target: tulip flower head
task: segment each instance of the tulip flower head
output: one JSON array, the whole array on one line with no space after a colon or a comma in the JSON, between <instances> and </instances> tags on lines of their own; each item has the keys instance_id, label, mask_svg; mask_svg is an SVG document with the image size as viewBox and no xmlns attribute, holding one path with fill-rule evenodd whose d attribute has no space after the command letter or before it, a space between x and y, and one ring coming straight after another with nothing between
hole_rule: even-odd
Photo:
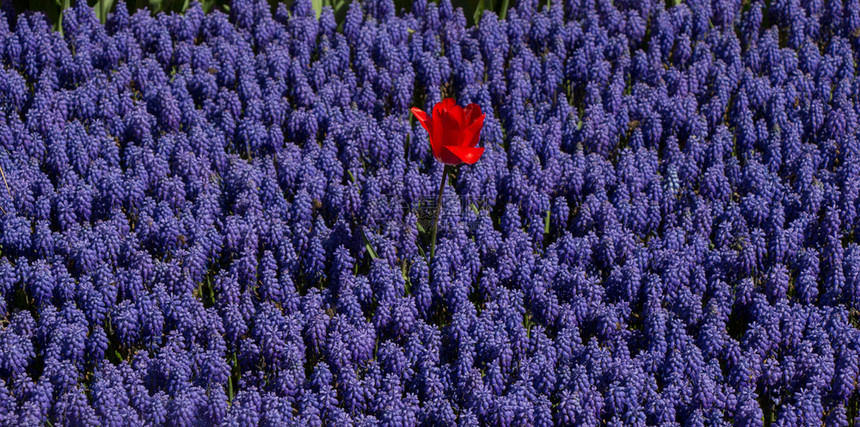
<instances>
[{"instance_id":1,"label":"tulip flower head","mask_svg":"<svg viewBox=\"0 0 860 427\"><path fill-rule=\"evenodd\" d=\"M473 164L479 160L484 151L483 147L476 147L485 117L482 113L479 105L473 103L468 105L465 109L456 104L453 98L446 98L434 106L431 118L422 110L412 107L412 112L428 133L434 157L445 165L437 197L434 225L431 231L431 259L434 255L439 216L441 212L442 198L446 180L453 166L463 163Z\"/></svg>"},{"instance_id":2,"label":"tulip flower head","mask_svg":"<svg viewBox=\"0 0 860 427\"><path fill-rule=\"evenodd\" d=\"M458 105L453 98L447 98L435 105L432 111L432 116L417 108L413 107L411 111L428 132L434 157L446 165L455 165L463 163L473 164L479 160L484 151L484 147L476 147L485 116L477 104L469 104L465 109Z\"/></svg>"}]
</instances>

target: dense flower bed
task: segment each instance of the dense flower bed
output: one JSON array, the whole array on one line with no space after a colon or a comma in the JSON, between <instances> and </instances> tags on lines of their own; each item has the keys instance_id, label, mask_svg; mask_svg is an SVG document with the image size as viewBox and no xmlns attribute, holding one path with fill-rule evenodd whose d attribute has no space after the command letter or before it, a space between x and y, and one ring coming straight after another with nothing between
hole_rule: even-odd
<instances>
[{"instance_id":1,"label":"dense flower bed","mask_svg":"<svg viewBox=\"0 0 860 427\"><path fill-rule=\"evenodd\" d=\"M5 425L300 425L640 425L848 425L856 415L860 346L857 322L860 305L860 205L860 82L855 65L860 58L860 1L689 0L676 5L650 0L552 1L549 8L524 0L502 20L487 11L475 28L447 1L416 0L410 12L396 14L391 1L353 2L340 31L329 8L317 20L308 0L271 12L267 2L235 0L228 15L193 6L183 15L130 14L122 2L103 27L83 2L65 12L62 37L38 14L0 17L0 161L11 191L0 185L0 424ZM407 110L414 105L426 110L446 96L479 104L485 115L480 162L458 167L431 262L420 203L433 198L442 173L423 130Z\"/></svg>"}]
</instances>

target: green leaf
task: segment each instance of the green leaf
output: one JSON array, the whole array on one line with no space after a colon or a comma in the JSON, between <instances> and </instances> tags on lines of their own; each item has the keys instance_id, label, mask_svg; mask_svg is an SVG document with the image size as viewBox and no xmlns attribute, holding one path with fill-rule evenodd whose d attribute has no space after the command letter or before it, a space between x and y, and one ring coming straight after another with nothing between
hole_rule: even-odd
<instances>
[{"instance_id":1,"label":"green leaf","mask_svg":"<svg viewBox=\"0 0 860 427\"><path fill-rule=\"evenodd\" d=\"M350 0L330 0L337 25L337 31L342 33L343 24Z\"/></svg>"},{"instance_id":2,"label":"green leaf","mask_svg":"<svg viewBox=\"0 0 860 427\"><path fill-rule=\"evenodd\" d=\"M489 7L492 11L492 6L493 0L478 0L475 4L475 9L473 13L473 21L476 25L480 20L481 16L484 10L487 8L486 3L489 3Z\"/></svg>"},{"instance_id":3,"label":"green leaf","mask_svg":"<svg viewBox=\"0 0 860 427\"><path fill-rule=\"evenodd\" d=\"M102 24L106 23L107 16L111 10L114 4L114 0L97 0L96 4L93 7L97 17Z\"/></svg>"},{"instance_id":4,"label":"green leaf","mask_svg":"<svg viewBox=\"0 0 860 427\"><path fill-rule=\"evenodd\" d=\"M316 18L319 19L322 10L323 4L323 0L312 0L312 6L316 14Z\"/></svg>"},{"instance_id":5,"label":"green leaf","mask_svg":"<svg viewBox=\"0 0 860 427\"><path fill-rule=\"evenodd\" d=\"M62 22L63 18L64 10L71 7L70 0L58 0L57 4L60 6L59 10L57 13L55 23L56 21L56 27L62 37L63 34Z\"/></svg>"},{"instance_id":6,"label":"green leaf","mask_svg":"<svg viewBox=\"0 0 860 427\"><path fill-rule=\"evenodd\" d=\"M231 353L230 357L227 359L231 362L231 374L229 378L227 386L228 402L232 403L234 396L234 392L233 387L234 377L238 377L238 375L234 375L238 372L237 359L235 353Z\"/></svg>"},{"instance_id":7,"label":"green leaf","mask_svg":"<svg viewBox=\"0 0 860 427\"><path fill-rule=\"evenodd\" d=\"M331 3L333 11L337 14L338 12L346 10L349 4L349 0L335 0L331 2Z\"/></svg>"},{"instance_id":8,"label":"green leaf","mask_svg":"<svg viewBox=\"0 0 860 427\"><path fill-rule=\"evenodd\" d=\"M61 9L56 20L57 23L55 27L59 33L62 38L64 35L62 24L63 12Z\"/></svg>"},{"instance_id":9,"label":"green leaf","mask_svg":"<svg viewBox=\"0 0 860 427\"><path fill-rule=\"evenodd\" d=\"M215 0L202 0L201 5L204 12L205 13L209 13L209 12L215 4Z\"/></svg>"},{"instance_id":10,"label":"green leaf","mask_svg":"<svg viewBox=\"0 0 860 427\"><path fill-rule=\"evenodd\" d=\"M501 5L498 11L498 16L500 20L504 20L505 19L507 10L509 6L509 0L501 0Z\"/></svg>"},{"instance_id":11,"label":"green leaf","mask_svg":"<svg viewBox=\"0 0 860 427\"><path fill-rule=\"evenodd\" d=\"M157 13L163 10L162 5L162 0L150 0L148 1L149 5L149 9L153 12L151 13Z\"/></svg>"},{"instance_id":12,"label":"green leaf","mask_svg":"<svg viewBox=\"0 0 860 427\"><path fill-rule=\"evenodd\" d=\"M550 210L547 210L546 213L544 224L544 234L549 234L550 230Z\"/></svg>"},{"instance_id":13,"label":"green leaf","mask_svg":"<svg viewBox=\"0 0 860 427\"><path fill-rule=\"evenodd\" d=\"M372 247L369 241L365 241L365 246L368 252L372 259L376 259L379 257L378 256L375 251Z\"/></svg>"},{"instance_id":14,"label":"green leaf","mask_svg":"<svg viewBox=\"0 0 860 427\"><path fill-rule=\"evenodd\" d=\"M365 235L363 227L362 226L361 231L362 238L365 244L365 247L372 259L376 259L379 258L377 254L373 248L370 242Z\"/></svg>"}]
</instances>

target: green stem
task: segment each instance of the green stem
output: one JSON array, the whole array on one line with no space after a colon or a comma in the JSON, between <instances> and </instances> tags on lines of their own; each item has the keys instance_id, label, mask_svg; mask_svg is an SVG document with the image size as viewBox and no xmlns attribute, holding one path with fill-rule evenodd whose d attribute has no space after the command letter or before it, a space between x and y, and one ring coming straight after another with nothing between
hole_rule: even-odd
<instances>
[{"instance_id":1,"label":"green stem","mask_svg":"<svg viewBox=\"0 0 860 427\"><path fill-rule=\"evenodd\" d=\"M437 233L439 219L441 212L442 203L444 190L447 177L450 172L451 166L446 164L444 168L438 194L434 222L434 226L431 232L431 248L430 259L432 260L435 254L436 237Z\"/></svg>"}]
</instances>

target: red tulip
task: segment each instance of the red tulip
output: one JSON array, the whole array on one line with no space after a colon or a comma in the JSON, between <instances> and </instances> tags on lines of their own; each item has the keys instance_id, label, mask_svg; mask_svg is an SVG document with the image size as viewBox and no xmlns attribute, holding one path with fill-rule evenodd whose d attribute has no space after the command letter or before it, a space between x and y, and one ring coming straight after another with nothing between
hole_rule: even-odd
<instances>
[{"instance_id":1,"label":"red tulip","mask_svg":"<svg viewBox=\"0 0 860 427\"><path fill-rule=\"evenodd\" d=\"M427 113L414 107L410 110L428 132L434 156L438 160L447 165L456 165L462 163L473 164L478 161L485 149L481 147L476 147L485 117L478 104L469 104L465 109L456 104L453 98L447 98L433 106L432 117L428 117Z\"/></svg>"}]
</instances>

